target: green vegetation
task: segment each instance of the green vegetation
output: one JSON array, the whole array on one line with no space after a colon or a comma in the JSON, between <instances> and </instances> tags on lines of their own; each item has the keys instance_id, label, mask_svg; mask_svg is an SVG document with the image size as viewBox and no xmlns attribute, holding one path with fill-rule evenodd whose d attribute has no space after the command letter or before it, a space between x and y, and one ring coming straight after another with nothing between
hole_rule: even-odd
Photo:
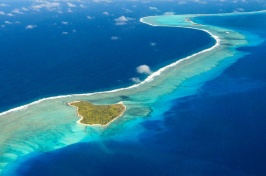
<instances>
[{"instance_id":1,"label":"green vegetation","mask_svg":"<svg viewBox=\"0 0 266 176\"><path fill-rule=\"evenodd\" d=\"M123 114L126 109L124 105L121 103L122 104L103 105L93 105L92 103L84 101L76 101L78 102L74 102L68 103L68 105L73 106L77 108L78 115L82 117L82 118L79 122L83 124L90 125L100 124L101 125L106 125L116 118Z\"/></svg>"}]
</instances>

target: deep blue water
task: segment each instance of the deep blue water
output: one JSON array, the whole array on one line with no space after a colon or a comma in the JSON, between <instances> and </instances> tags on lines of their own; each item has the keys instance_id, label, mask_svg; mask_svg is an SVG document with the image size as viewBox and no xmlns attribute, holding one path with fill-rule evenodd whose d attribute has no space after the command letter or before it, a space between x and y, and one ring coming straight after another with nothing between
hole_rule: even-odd
<instances>
[{"instance_id":1,"label":"deep blue water","mask_svg":"<svg viewBox=\"0 0 266 176\"><path fill-rule=\"evenodd\" d=\"M142 124L147 130L139 136L139 142L120 142L113 140L102 142L113 152L107 152L102 148L100 144L93 142L75 144L59 150L42 154L25 162L16 172L22 175L124 175L158 175L231 175L237 176L250 175L263 176L266 171L265 167L266 147L265 137L266 127L265 111L266 101L266 95L265 82L266 78L265 69L266 63L265 59L266 55L265 49L266 43L264 43L258 47L248 47L239 49L251 53L239 60L218 77L208 82L201 88L197 94L192 96L174 100L172 108L165 113L162 121L148 119Z\"/></svg>"},{"instance_id":2,"label":"deep blue water","mask_svg":"<svg viewBox=\"0 0 266 176\"><path fill-rule=\"evenodd\" d=\"M266 64L265 59L266 54L265 50L266 42L258 47L250 47L241 49L251 53L238 61L229 68L221 75L215 79L206 83L197 94L189 97L174 100L172 108L164 114L163 120L148 120L142 124L147 130L139 136L140 142L120 142L113 140L102 142L113 152L107 152L102 148L100 144L93 142L75 144L59 150L42 154L22 164L17 172L23 175L68 175L126 175L167 175L204 175L261 176L265 175L266 170L265 166L266 148L265 136L266 130L265 108L266 104L266 98L265 69Z\"/></svg>"},{"instance_id":3,"label":"deep blue water","mask_svg":"<svg viewBox=\"0 0 266 176\"><path fill-rule=\"evenodd\" d=\"M40 12L24 11L25 15L16 15L12 17L0 15L0 24L7 26L4 28L0 28L0 41L1 45L0 50L0 80L1 84L0 95L0 112L25 104L29 103L40 98L64 94L81 93L104 90L127 86L132 84L129 79L134 76L139 76L135 71L136 67L141 64L148 64L154 70L169 63L175 58L179 58L194 52L211 44L204 33L195 31L164 29L153 28L145 25L138 22L139 18L151 15L162 14L168 11L172 11L177 14L196 13L212 13L231 12L241 8L246 9L250 11L263 9L263 2L252 2L252 5L246 2L231 3L226 1L222 3L213 2L203 3L186 3L182 4L178 3L154 1L155 2L127 2L123 1L116 3L93 3L91 2L83 3L87 8L73 8L73 13L67 13L67 6L65 2L60 2L60 10L64 13L62 14L42 8ZM0 2L10 5L5 7L2 5L0 10L6 13L10 12L16 8L27 7L38 4L30 1L8 1L4 0ZM126 26L114 26L114 19L123 15L134 19ZM25 30L25 27L30 24L38 25L34 30ZM110 36L117 36L122 39L118 41L111 41ZM150 42L157 42L158 44L155 49L149 46ZM15 22L19 20L20 24L5 24L5 21ZM70 24L66 26L60 23L67 20ZM88 20L86 16L96 17L94 20ZM149 7L155 7L159 10L150 10ZM61 35L62 32L68 32L70 35ZM107 12L111 15L106 16L101 13ZM130 62L130 58L134 58L134 63ZM105 76L112 74L111 78ZM80 3L73 2L76 6ZM125 64L128 69L123 69ZM134 46L137 42L138 48ZM127 13L126 9L131 11ZM144 79L145 75L140 78ZM113 69L110 69L110 64Z\"/></svg>"},{"instance_id":4,"label":"deep blue water","mask_svg":"<svg viewBox=\"0 0 266 176\"><path fill-rule=\"evenodd\" d=\"M53 12L30 15L25 15L15 19L22 24L5 25L7 26L1 30L0 37L1 46L0 51L0 80L1 84L0 97L0 112L11 108L31 102L38 99L50 96L106 90L132 85L130 78L137 77L144 79L147 75L139 75L136 71L136 67L143 64L147 64L154 71L161 67L171 63L172 61L213 45L214 41L209 35L201 31L172 28L156 27L152 27L139 22L139 18L132 15L128 15L132 18L136 18L126 25L120 26L115 25L114 19L120 17L119 13L112 16L105 16L98 12L90 12L90 15L96 18L89 21L86 17L89 12L83 11L72 14L53 14ZM29 24L37 25L37 28L30 30L24 28ZM111 40L112 35L121 38L118 40ZM68 21L68 25L61 24L62 21ZM62 35L61 32L68 32L68 35ZM151 42L156 43L156 46L151 46Z\"/></svg>"},{"instance_id":5,"label":"deep blue water","mask_svg":"<svg viewBox=\"0 0 266 176\"><path fill-rule=\"evenodd\" d=\"M259 176L265 175L266 142L265 138L266 126L265 110L266 104L266 72L265 68L266 64L266 43L253 47L245 47L238 49L251 53L239 60L227 69L218 77L206 83L195 95L179 99L173 100L171 109L164 113L160 121L147 118L141 125L147 129L138 137L139 142L124 142L113 140L102 141L107 148L102 149L102 144L95 142L79 143L54 151L41 154L26 161L16 171L18 175L117 175L180 175L184 176L191 175L205 175ZM245 19L247 25L237 29L253 31L266 38L265 31L266 25L255 26L253 17ZM228 22L229 18L224 17L219 20L204 19L209 23L236 28L243 23ZM157 67L162 63L166 63L171 60L158 60L152 67ZM154 32L154 38L157 32L164 29L146 28ZM132 74L138 64L132 66ZM72 64L76 63L77 59L72 59ZM166 49L171 46L168 45L160 49ZM147 27L140 25L142 30ZM105 151L108 147L111 152ZM128 82L128 76L124 79ZM63 62L59 60L58 65ZM128 32L123 35L128 36ZM186 30L183 34L190 31Z\"/></svg>"}]
</instances>

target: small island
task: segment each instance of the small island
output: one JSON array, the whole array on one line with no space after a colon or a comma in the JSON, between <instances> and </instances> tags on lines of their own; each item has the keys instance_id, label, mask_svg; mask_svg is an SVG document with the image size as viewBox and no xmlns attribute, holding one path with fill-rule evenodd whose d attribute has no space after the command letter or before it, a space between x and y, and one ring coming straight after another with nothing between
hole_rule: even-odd
<instances>
[{"instance_id":1,"label":"small island","mask_svg":"<svg viewBox=\"0 0 266 176\"><path fill-rule=\"evenodd\" d=\"M117 103L118 104L104 105L95 105L89 102L83 101L73 101L75 102L66 103L70 106L73 106L77 108L77 114L82 118L77 122L86 125L101 125L106 126L116 119L117 118L123 115L123 114L126 110L126 106L121 102Z\"/></svg>"}]
</instances>

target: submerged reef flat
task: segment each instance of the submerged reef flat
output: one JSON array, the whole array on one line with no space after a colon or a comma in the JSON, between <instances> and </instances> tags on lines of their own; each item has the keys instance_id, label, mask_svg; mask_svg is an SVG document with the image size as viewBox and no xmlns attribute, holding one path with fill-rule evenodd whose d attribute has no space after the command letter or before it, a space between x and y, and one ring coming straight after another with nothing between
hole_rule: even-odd
<instances>
[{"instance_id":1,"label":"submerged reef flat","mask_svg":"<svg viewBox=\"0 0 266 176\"><path fill-rule=\"evenodd\" d=\"M139 125L146 118L136 118L146 116L141 114L150 114L152 111L152 118L162 118L161 114L167 111L171 107L170 99L175 99L195 94L200 87L207 81L217 76L240 58L246 54L236 49L238 48L252 44L244 34L234 30L210 25L200 24L194 24L193 19L204 15L171 15L169 16L158 16L142 18L141 22L154 26L160 26L190 28L207 32L216 41L215 45L199 52L178 60L152 73L147 79L140 83L129 87L109 91L84 94L80 94L52 97L42 99L29 104L0 113L0 151L0 175L10 175L7 168L13 168L17 161L26 157L26 155L36 152L44 152L54 150L84 140L100 140L113 137L122 140L135 140L145 129ZM133 113L125 113L121 119L112 123L106 128L102 129L94 126L85 126L76 123L77 119L75 110L66 105L69 102L73 102L77 100L93 102L96 104L114 104L117 102L123 101L127 108L127 112L135 112ZM240 13L226 14L227 16L244 15L252 14L253 13ZM139 109L145 113L134 113ZM131 97L126 100L125 102L124 97ZM168 103L161 103L164 99ZM114 117L114 118L120 113L116 112ZM258 13L265 13L265 11L257 12ZM217 15L207 15L209 16L218 16Z\"/></svg>"},{"instance_id":2,"label":"submerged reef flat","mask_svg":"<svg viewBox=\"0 0 266 176\"><path fill-rule=\"evenodd\" d=\"M103 105L95 105L89 102L83 101L75 101L73 102L68 103L69 106L73 106L77 108L77 113L81 118L78 122L82 124L89 125L102 125L106 126L107 125L117 118L119 117L125 112L126 108L121 101L119 104Z\"/></svg>"}]
</instances>

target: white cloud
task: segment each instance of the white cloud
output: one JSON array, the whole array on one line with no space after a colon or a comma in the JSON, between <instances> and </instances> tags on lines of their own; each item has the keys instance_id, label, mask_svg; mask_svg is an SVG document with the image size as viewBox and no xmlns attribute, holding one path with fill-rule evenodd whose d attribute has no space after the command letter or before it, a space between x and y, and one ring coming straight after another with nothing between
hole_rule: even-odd
<instances>
[{"instance_id":1,"label":"white cloud","mask_svg":"<svg viewBox=\"0 0 266 176\"><path fill-rule=\"evenodd\" d=\"M125 8L122 8L122 10L123 10L127 13L132 13L133 11L129 9Z\"/></svg>"},{"instance_id":2,"label":"white cloud","mask_svg":"<svg viewBox=\"0 0 266 176\"><path fill-rule=\"evenodd\" d=\"M29 9L24 7L22 7L22 10L25 11L29 11Z\"/></svg>"},{"instance_id":3,"label":"white cloud","mask_svg":"<svg viewBox=\"0 0 266 176\"><path fill-rule=\"evenodd\" d=\"M113 1L111 0L93 0L93 2L98 2L96 3L100 2L104 2L111 3Z\"/></svg>"},{"instance_id":4,"label":"white cloud","mask_svg":"<svg viewBox=\"0 0 266 176\"><path fill-rule=\"evenodd\" d=\"M13 11L12 9L12 13L21 14L25 14L18 9L14 9Z\"/></svg>"},{"instance_id":5,"label":"white cloud","mask_svg":"<svg viewBox=\"0 0 266 176\"><path fill-rule=\"evenodd\" d=\"M114 24L119 25L123 25L127 24L128 21L133 20L133 18L126 17L124 16L120 16L120 17L115 19L114 21L117 22Z\"/></svg>"},{"instance_id":6,"label":"white cloud","mask_svg":"<svg viewBox=\"0 0 266 176\"><path fill-rule=\"evenodd\" d=\"M62 35L67 35L69 33L67 32L62 32Z\"/></svg>"},{"instance_id":7,"label":"white cloud","mask_svg":"<svg viewBox=\"0 0 266 176\"><path fill-rule=\"evenodd\" d=\"M127 22L129 20L124 16L120 16L119 18L115 19L115 21L120 22Z\"/></svg>"},{"instance_id":8,"label":"white cloud","mask_svg":"<svg viewBox=\"0 0 266 176\"><path fill-rule=\"evenodd\" d=\"M207 4L207 1L198 0L194 0L195 3L203 4Z\"/></svg>"},{"instance_id":9,"label":"white cloud","mask_svg":"<svg viewBox=\"0 0 266 176\"><path fill-rule=\"evenodd\" d=\"M0 11L0 15L4 15L6 14L2 11Z\"/></svg>"},{"instance_id":10,"label":"white cloud","mask_svg":"<svg viewBox=\"0 0 266 176\"><path fill-rule=\"evenodd\" d=\"M68 7L72 8L77 7L77 6L73 4L68 2L68 4L67 2Z\"/></svg>"},{"instance_id":11,"label":"white cloud","mask_svg":"<svg viewBox=\"0 0 266 176\"><path fill-rule=\"evenodd\" d=\"M91 16L87 16L87 19L91 20L95 18Z\"/></svg>"},{"instance_id":12,"label":"white cloud","mask_svg":"<svg viewBox=\"0 0 266 176\"><path fill-rule=\"evenodd\" d=\"M148 74L148 75L152 74L152 72L149 67L148 65L141 65L137 67L136 70L139 74Z\"/></svg>"},{"instance_id":13,"label":"white cloud","mask_svg":"<svg viewBox=\"0 0 266 176\"><path fill-rule=\"evenodd\" d=\"M6 4L2 4L4 3L0 4L1 7L6 7L10 5Z\"/></svg>"},{"instance_id":14,"label":"white cloud","mask_svg":"<svg viewBox=\"0 0 266 176\"><path fill-rule=\"evenodd\" d=\"M45 8L41 5L33 5L32 4L31 9L38 11L43 8Z\"/></svg>"},{"instance_id":15,"label":"white cloud","mask_svg":"<svg viewBox=\"0 0 266 176\"><path fill-rule=\"evenodd\" d=\"M46 9L52 11L57 9L60 8L60 3L56 2L40 1L39 0L39 4L33 5L32 4L31 9L38 11L40 11L42 9Z\"/></svg>"},{"instance_id":16,"label":"white cloud","mask_svg":"<svg viewBox=\"0 0 266 176\"><path fill-rule=\"evenodd\" d=\"M158 8L156 7L149 7L150 10L156 10L157 12Z\"/></svg>"},{"instance_id":17,"label":"white cloud","mask_svg":"<svg viewBox=\"0 0 266 176\"><path fill-rule=\"evenodd\" d=\"M69 7L67 11L70 13L72 13L74 11L71 9Z\"/></svg>"},{"instance_id":18,"label":"white cloud","mask_svg":"<svg viewBox=\"0 0 266 176\"><path fill-rule=\"evenodd\" d=\"M8 24L13 24L13 23L9 21L6 21L3 23Z\"/></svg>"},{"instance_id":19,"label":"white cloud","mask_svg":"<svg viewBox=\"0 0 266 176\"><path fill-rule=\"evenodd\" d=\"M18 21L12 22L8 21L4 21L5 24L20 24L20 22Z\"/></svg>"},{"instance_id":20,"label":"white cloud","mask_svg":"<svg viewBox=\"0 0 266 176\"><path fill-rule=\"evenodd\" d=\"M5 25L1 25L2 29L3 28L7 27Z\"/></svg>"},{"instance_id":21,"label":"white cloud","mask_svg":"<svg viewBox=\"0 0 266 176\"><path fill-rule=\"evenodd\" d=\"M102 12L103 15L109 15L109 13L107 12Z\"/></svg>"},{"instance_id":22,"label":"white cloud","mask_svg":"<svg viewBox=\"0 0 266 176\"><path fill-rule=\"evenodd\" d=\"M178 1L178 4L181 5L187 4L187 2L185 1Z\"/></svg>"},{"instance_id":23,"label":"white cloud","mask_svg":"<svg viewBox=\"0 0 266 176\"><path fill-rule=\"evenodd\" d=\"M7 16L15 16L11 13L8 13Z\"/></svg>"},{"instance_id":24,"label":"white cloud","mask_svg":"<svg viewBox=\"0 0 266 176\"><path fill-rule=\"evenodd\" d=\"M150 46L154 46L153 47L157 45L158 44L154 42L150 42Z\"/></svg>"},{"instance_id":25,"label":"white cloud","mask_svg":"<svg viewBox=\"0 0 266 176\"><path fill-rule=\"evenodd\" d=\"M119 40L121 38L117 36L113 36L112 35L111 40Z\"/></svg>"},{"instance_id":26,"label":"white cloud","mask_svg":"<svg viewBox=\"0 0 266 176\"><path fill-rule=\"evenodd\" d=\"M234 13L244 12L246 10L242 8L238 8L234 10Z\"/></svg>"},{"instance_id":27,"label":"white cloud","mask_svg":"<svg viewBox=\"0 0 266 176\"><path fill-rule=\"evenodd\" d=\"M60 22L64 25L68 25L70 23L66 21L64 21Z\"/></svg>"},{"instance_id":28,"label":"white cloud","mask_svg":"<svg viewBox=\"0 0 266 176\"><path fill-rule=\"evenodd\" d=\"M162 15L175 15L175 12L166 12Z\"/></svg>"},{"instance_id":29,"label":"white cloud","mask_svg":"<svg viewBox=\"0 0 266 176\"><path fill-rule=\"evenodd\" d=\"M80 4L81 9L82 8L86 8L86 6L82 4Z\"/></svg>"},{"instance_id":30,"label":"white cloud","mask_svg":"<svg viewBox=\"0 0 266 176\"><path fill-rule=\"evenodd\" d=\"M33 29L37 27L36 25L28 25L24 28L27 29Z\"/></svg>"},{"instance_id":31,"label":"white cloud","mask_svg":"<svg viewBox=\"0 0 266 176\"><path fill-rule=\"evenodd\" d=\"M137 77L133 77L129 79L131 80L131 81L135 83L140 83L142 81Z\"/></svg>"}]
</instances>

